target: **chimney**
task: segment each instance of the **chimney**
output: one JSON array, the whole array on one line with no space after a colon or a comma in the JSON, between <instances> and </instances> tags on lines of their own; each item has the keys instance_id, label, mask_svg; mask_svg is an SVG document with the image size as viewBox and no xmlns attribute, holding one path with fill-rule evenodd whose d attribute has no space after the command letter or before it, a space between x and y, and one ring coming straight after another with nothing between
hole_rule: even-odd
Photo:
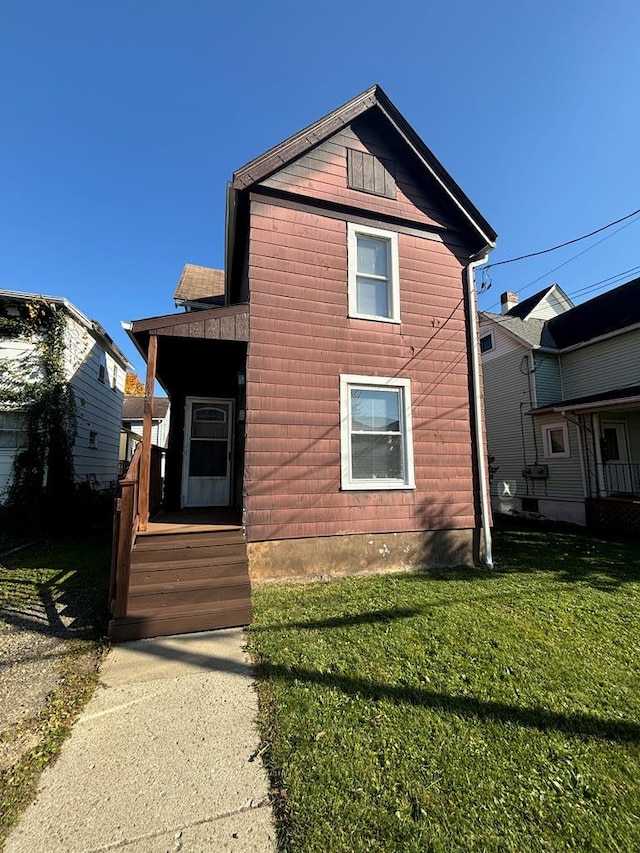
<instances>
[{"instance_id":1,"label":"chimney","mask_svg":"<svg viewBox=\"0 0 640 853\"><path fill-rule=\"evenodd\" d=\"M515 292L507 291L502 293L500 298L501 304L501 313L505 314L517 305L519 301L518 295Z\"/></svg>"}]
</instances>

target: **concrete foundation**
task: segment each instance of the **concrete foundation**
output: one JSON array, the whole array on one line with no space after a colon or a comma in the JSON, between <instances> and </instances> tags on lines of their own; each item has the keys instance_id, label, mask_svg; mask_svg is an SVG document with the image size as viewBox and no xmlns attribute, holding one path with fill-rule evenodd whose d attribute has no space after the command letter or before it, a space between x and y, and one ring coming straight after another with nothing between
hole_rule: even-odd
<instances>
[{"instance_id":1,"label":"concrete foundation","mask_svg":"<svg viewBox=\"0 0 640 853\"><path fill-rule=\"evenodd\" d=\"M355 534L339 536L257 542L248 542L249 571L252 582L323 579L350 575L381 573L428 567L471 565L477 562L478 532L472 529L374 534Z\"/></svg>"}]
</instances>

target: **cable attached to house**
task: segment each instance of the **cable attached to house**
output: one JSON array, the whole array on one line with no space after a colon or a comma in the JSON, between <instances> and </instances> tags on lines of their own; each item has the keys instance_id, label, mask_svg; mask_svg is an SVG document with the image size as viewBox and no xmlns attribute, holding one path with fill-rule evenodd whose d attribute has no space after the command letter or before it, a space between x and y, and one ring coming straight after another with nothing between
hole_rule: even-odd
<instances>
[{"instance_id":1,"label":"cable attached to house","mask_svg":"<svg viewBox=\"0 0 640 853\"><path fill-rule=\"evenodd\" d=\"M564 242L555 246L509 259L499 261L489 264L485 267L485 271L496 266L503 265L546 254L576 243L589 238L633 217L640 214L640 208L631 213L579 237Z\"/></svg>"}]
</instances>

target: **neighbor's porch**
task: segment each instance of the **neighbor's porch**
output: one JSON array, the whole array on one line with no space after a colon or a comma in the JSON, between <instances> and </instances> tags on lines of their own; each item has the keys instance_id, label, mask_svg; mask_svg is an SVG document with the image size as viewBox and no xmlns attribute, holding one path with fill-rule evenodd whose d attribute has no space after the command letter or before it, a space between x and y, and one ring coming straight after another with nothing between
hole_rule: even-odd
<instances>
[{"instance_id":1,"label":"neighbor's porch","mask_svg":"<svg viewBox=\"0 0 640 853\"><path fill-rule=\"evenodd\" d=\"M626 532L640 532L640 406L627 400L626 404L601 406L596 410L577 414L582 443L584 476L587 494L585 504L587 525L593 529Z\"/></svg>"}]
</instances>

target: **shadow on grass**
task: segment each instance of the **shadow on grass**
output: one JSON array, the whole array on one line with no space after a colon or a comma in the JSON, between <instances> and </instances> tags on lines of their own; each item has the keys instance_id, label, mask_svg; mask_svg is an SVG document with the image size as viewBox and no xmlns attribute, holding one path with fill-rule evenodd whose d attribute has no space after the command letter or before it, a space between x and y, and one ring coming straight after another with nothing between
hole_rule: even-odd
<instances>
[{"instance_id":1,"label":"shadow on grass","mask_svg":"<svg viewBox=\"0 0 640 853\"><path fill-rule=\"evenodd\" d=\"M6 555L0 567L0 621L26 630L58 637L95 637L105 633L107 622L107 599L109 568L109 539L102 535L92 537L41 543Z\"/></svg>"},{"instance_id":2,"label":"shadow on grass","mask_svg":"<svg viewBox=\"0 0 640 853\"><path fill-rule=\"evenodd\" d=\"M540 708L520 707L504 703L480 700L473 697L455 696L418 687L412 688L373 682L362 679L270 663L263 661L256 665L259 678L291 682L295 681L337 689L348 695L360 696L368 700L386 700L448 713L464 719L474 718L479 720L513 724L542 731L557 731L571 736L632 743L640 741L640 724L629 720L605 719L582 713L562 713Z\"/></svg>"},{"instance_id":3,"label":"shadow on grass","mask_svg":"<svg viewBox=\"0 0 640 853\"><path fill-rule=\"evenodd\" d=\"M632 540L595 538L579 528L567 529L567 526L549 525L537 526L531 523L501 519L494 530L494 548L498 573L529 572L554 572L560 580L568 582L583 582L605 591L613 591L625 583L640 581L640 542Z\"/></svg>"},{"instance_id":4,"label":"shadow on grass","mask_svg":"<svg viewBox=\"0 0 640 853\"><path fill-rule=\"evenodd\" d=\"M270 632L291 629L317 629L353 627L366 624L389 623L397 619L411 618L422 614L422 609L411 608L398 609L378 610L349 615L330 617L323 619L273 623L264 626L257 624L251 626L251 633Z\"/></svg>"}]
</instances>

